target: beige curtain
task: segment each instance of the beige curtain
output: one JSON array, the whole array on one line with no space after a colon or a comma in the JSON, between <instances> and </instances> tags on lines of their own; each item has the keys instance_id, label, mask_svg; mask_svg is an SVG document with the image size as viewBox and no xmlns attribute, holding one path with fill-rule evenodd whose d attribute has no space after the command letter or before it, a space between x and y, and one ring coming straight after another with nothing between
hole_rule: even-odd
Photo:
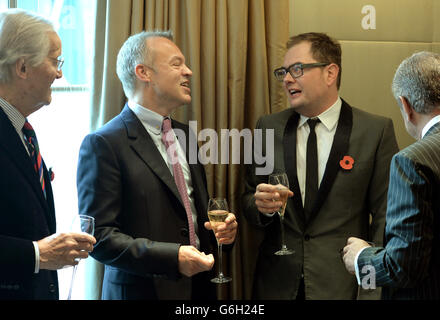
<instances>
[{"instance_id":1,"label":"beige curtain","mask_svg":"<svg viewBox=\"0 0 440 320\"><path fill-rule=\"evenodd\" d=\"M282 64L289 32L289 0L132 0L128 1L112 0L98 0L95 59L91 124L92 131L101 126L120 112L126 100L115 71L116 58L120 47L127 37L142 30L157 29L172 29L176 41L194 74L191 81L192 93L192 104L178 109L172 117L186 123L190 120L197 121L197 130L208 128L216 130L220 138L220 129L253 129L259 116L284 109L286 105L283 91L272 75L272 70ZM233 277L232 285L219 286L219 298L224 299L249 299L259 236L248 227L240 211L240 197L243 190L243 173L241 165L220 163L206 165L209 193L213 196L224 196L228 198L231 211L236 214L240 225L236 244L231 253L225 256L224 271ZM97 299L100 295L99 281L102 267L87 260L93 279L87 279L88 299ZM202 146L205 141L198 141Z\"/></svg>"}]
</instances>

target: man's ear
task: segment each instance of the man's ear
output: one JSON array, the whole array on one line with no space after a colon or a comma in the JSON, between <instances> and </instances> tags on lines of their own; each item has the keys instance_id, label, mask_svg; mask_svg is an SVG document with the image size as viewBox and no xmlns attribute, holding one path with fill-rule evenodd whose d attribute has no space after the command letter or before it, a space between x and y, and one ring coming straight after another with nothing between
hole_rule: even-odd
<instances>
[{"instance_id":1,"label":"man's ear","mask_svg":"<svg viewBox=\"0 0 440 320\"><path fill-rule=\"evenodd\" d=\"M26 64L23 58L21 58L17 60L15 66L15 70L18 77L22 79L26 79L27 77L27 73L28 69Z\"/></svg>"},{"instance_id":2,"label":"man's ear","mask_svg":"<svg viewBox=\"0 0 440 320\"><path fill-rule=\"evenodd\" d=\"M151 80L151 70L146 66L142 64L139 64L135 66L135 74L138 79L142 82L149 83Z\"/></svg>"},{"instance_id":3,"label":"man's ear","mask_svg":"<svg viewBox=\"0 0 440 320\"><path fill-rule=\"evenodd\" d=\"M327 83L329 86L337 82L337 80L339 72L339 68L337 64L332 63L328 66L327 67Z\"/></svg>"},{"instance_id":4,"label":"man's ear","mask_svg":"<svg viewBox=\"0 0 440 320\"><path fill-rule=\"evenodd\" d=\"M402 109L407 119L407 121L414 124L415 118L415 111L409 102L406 97L400 96L399 95L400 104L401 102Z\"/></svg>"}]
</instances>

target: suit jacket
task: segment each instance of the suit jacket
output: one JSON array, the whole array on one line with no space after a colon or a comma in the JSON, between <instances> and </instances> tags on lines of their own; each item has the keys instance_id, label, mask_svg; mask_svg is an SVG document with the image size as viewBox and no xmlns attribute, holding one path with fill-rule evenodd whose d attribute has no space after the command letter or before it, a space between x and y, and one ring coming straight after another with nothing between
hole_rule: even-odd
<instances>
[{"instance_id":1,"label":"suit jacket","mask_svg":"<svg viewBox=\"0 0 440 320\"><path fill-rule=\"evenodd\" d=\"M267 183L268 176L255 176L255 165L248 166L246 177L246 191L243 198L245 216L250 223L264 230L264 239L260 245L255 272L253 294L256 299L296 299L301 277L304 277L306 299L353 299L357 297L358 287L354 277L346 272L339 251L345 246L347 237L356 236L382 243L386 206L387 182L390 161L393 155L398 149L391 120L353 108L343 101L340 115L329 157L314 207L310 216L305 216L297 177L296 160L296 135L299 116L292 108L279 113L265 116L259 119L256 128L267 129L274 129L274 171L285 171L288 175L291 189L295 194L288 201L285 213L285 234L287 246L296 251L293 255L277 256L273 253L279 249L281 241L279 217L275 215L270 219L256 210L254 194L256 187L259 183ZM339 163L345 155L351 156L355 161L352 170L344 170ZM372 214L372 224L368 223Z\"/></svg>"},{"instance_id":2,"label":"suit jacket","mask_svg":"<svg viewBox=\"0 0 440 320\"><path fill-rule=\"evenodd\" d=\"M189 237L187 216L172 174L150 136L134 113L126 105L122 112L96 132L87 136L84 140L80 149L77 181L80 213L94 216L96 220L95 236L97 240L92 256L105 265L102 294L102 299L215 299L215 288L210 282L211 272L203 272L191 278L181 276L178 270L178 252L180 245L189 245ZM194 190L193 195L197 211L198 233L202 252L210 253L215 239L212 232L204 228L204 222L208 221L207 212L208 195L204 167L198 163L189 165ZM184 130L189 139L189 127L173 120L171 126Z\"/></svg>"},{"instance_id":3,"label":"suit jacket","mask_svg":"<svg viewBox=\"0 0 440 320\"><path fill-rule=\"evenodd\" d=\"M383 299L440 299L440 196L440 123L436 123L423 138L395 155L392 161L389 186L387 220L385 235L386 248L368 248L362 251L358 259L358 265L361 271L366 265L374 267L376 286L383 286ZM361 277L371 272L361 273Z\"/></svg>"},{"instance_id":4,"label":"suit jacket","mask_svg":"<svg viewBox=\"0 0 440 320\"><path fill-rule=\"evenodd\" d=\"M0 110L0 220L0 299L18 299L22 300L37 299L58 299L58 283L56 271L40 270L38 274L34 274L35 264L35 253L32 241L38 241L54 233L56 228L54 204L50 180L44 162L43 163L47 200L44 196L37 174L34 169L32 162L14 127L1 107Z\"/></svg>"}]
</instances>

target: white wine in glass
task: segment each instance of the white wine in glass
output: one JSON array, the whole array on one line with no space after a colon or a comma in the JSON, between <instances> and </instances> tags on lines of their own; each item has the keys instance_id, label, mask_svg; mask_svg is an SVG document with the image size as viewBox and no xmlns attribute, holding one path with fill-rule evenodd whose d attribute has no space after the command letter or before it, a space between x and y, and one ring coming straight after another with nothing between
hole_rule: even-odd
<instances>
[{"instance_id":1,"label":"white wine in glass","mask_svg":"<svg viewBox=\"0 0 440 320\"><path fill-rule=\"evenodd\" d=\"M218 226L225 222L229 212L227 200L223 198L210 198L208 205L208 215L211 225L212 229L215 235ZM211 280L211 282L220 284L221 283L231 282L229 281L233 280L229 277L224 276L222 269L222 244L217 240L218 250L219 268L217 276Z\"/></svg>"},{"instance_id":2,"label":"white wine in glass","mask_svg":"<svg viewBox=\"0 0 440 320\"><path fill-rule=\"evenodd\" d=\"M95 223L95 218L87 215L79 215L74 218L71 229L72 232L83 232L93 236L94 235ZM78 265L78 264L74 266L72 276L71 283L67 300L71 300L72 296L72 291L75 277Z\"/></svg>"},{"instance_id":3,"label":"white wine in glass","mask_svg":"<svg viewBox=\"0 0 440 320\"><path fill-rule=\"evenodd\" d=\"M274 254L276 255L290 255L294 253L294 250L288 249L285 243L284 220L284 215L287 204L289 189L289 183L288 178L286 173L279 173L275 174L271 174L269 177L269 184L275 185L280 196L280 201L284 202L277 212L280 217L281 239L281 249Z\"/></svg>"}]
</instances>

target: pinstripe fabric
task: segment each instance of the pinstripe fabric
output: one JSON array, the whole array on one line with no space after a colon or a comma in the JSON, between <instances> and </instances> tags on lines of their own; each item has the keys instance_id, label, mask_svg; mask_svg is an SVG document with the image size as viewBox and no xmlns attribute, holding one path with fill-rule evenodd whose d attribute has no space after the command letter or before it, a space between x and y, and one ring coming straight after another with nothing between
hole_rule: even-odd
<instances>
[{"instance_id":1,"label":"pinstripe fabric","mask_svg":"<svg viewBox=\"0 0 440 320\"><path fill-rule=\"evenodd\" d=\"M383 286L383 299L440 299L440 293L440 130L440 123L436 123L430 130L424 138L403 150L394 156L392 161L388 194L388 205L385 236L386 248L367 248L360 255L358 261L359 271L366 265L371 265L375 268L376 286ZM361 274L361 278L367 274Z\"/></svg>"},{"instance_id":2,"label":"pinstripe fabric","mask_svg":"<svg viewBox=\"0 0 440 320\"><path fill-rule=\"evenodd\" d=\"M20 138L28 153L29 155L29 151L27 148L23 135L22 129L24 125L26 120L24 116L16 109L5 100L4 99L0 97L0 109L1 107L11 122L13 126Z\"/></svg>"}]
</instances>

